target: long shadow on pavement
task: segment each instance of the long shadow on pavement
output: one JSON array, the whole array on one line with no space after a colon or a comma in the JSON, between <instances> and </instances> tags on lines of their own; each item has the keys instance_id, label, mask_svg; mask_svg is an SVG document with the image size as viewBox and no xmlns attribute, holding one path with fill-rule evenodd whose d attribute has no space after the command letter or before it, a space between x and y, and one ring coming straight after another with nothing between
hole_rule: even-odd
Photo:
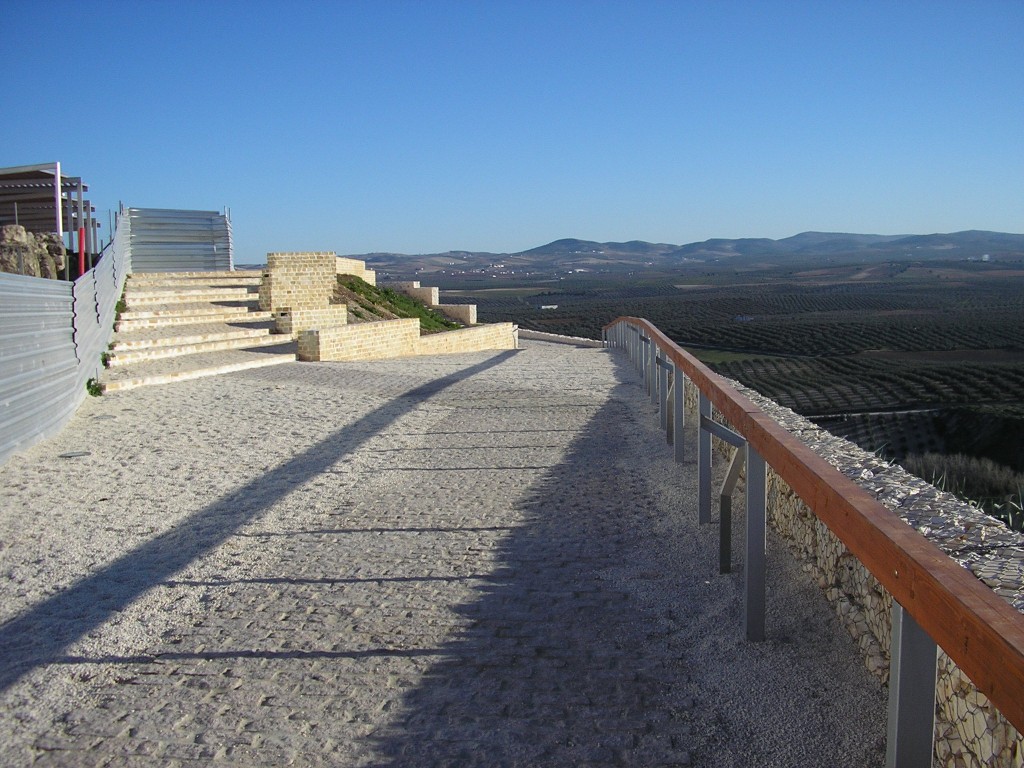
<instances>
[{"instance_id":1,"label":"long shadow on pavement","mask_svg":"<svg viewBox=\"0 0 1024 768\"><path fill-rule=\"evenodd\" d=\"M650 407L622 356L615 356L620 384L583 428L559 465L551 469L519 505L520 523L502 540L495 570L475 601L455 607L469 625L438 649L437 659L416 686L405 692L394 721L373 735L376 765L404 766L635 765L639 766L714 765L874 765L880 761L877 740L850 727L849 708L877 705L876 692L863 697L834 675L818 624L790 605L790 589L801 589L821 606L814 618L844 648L851 645L811 581L785 578L796 586L776 583L769 642L747 644L740 635L741 574L717 575L717 528L695 526L695 473L674 466ZM859 670L868 691L868 675L853 651L842 662Z\"/></svg>"},{"instance_id":2,"label":"long shadow on pavement","mask_svg":"<svg viewBox=\"0 0 1024 768\"><path fill-rule=\"evenodd\" d=\"M226 540L243 525L257 519L293 487L321 473L436 393L509 360L517 352L508 351L410 390L239 489L182 520L176 527L136 548L101 569L0 626L0 690L6 690L31 669L62 659L62 651L125 607L145 591L162 582Z\"/></svg>"},{"instance_id":3,"label":"long shadow on pavement","mask_svg":"<svg viewBox=\"0 0 1024 768\"><path fill-rule=\"evenodd\" d=\"M650 593L666 587L661 530L651 522L657 506L630 447L635 420L627 405L613 394L586 425L562 462L548 472L519 507L523 522L503 540L497 559L502 566L490 576L477 601L455 607L470 624L444 647L423 680L405 695L399 718L375 738L379 764L400 766L609 765L669 765L686 763L691 701L686 691L687 670L668 638L679 616L671 604ZM636 399L635 386L619 385L624 397Z\"/></svg>"}]
</instances>

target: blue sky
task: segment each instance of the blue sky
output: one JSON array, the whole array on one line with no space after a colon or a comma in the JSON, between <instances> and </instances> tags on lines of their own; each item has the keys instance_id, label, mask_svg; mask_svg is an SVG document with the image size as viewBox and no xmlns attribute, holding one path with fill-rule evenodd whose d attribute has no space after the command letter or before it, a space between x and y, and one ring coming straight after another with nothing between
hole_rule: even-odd
<instances>
[{"instance_id":1,"label":"blue sky","mask_svg":"<svg viewBox=\"0 0 1024 768\"><path fill-rule=\"evenodd\" d=\"M890 234L986 229L1024 233L1024 1L900 2L531 2L188 2L3 0L1 166L54 161L87 181L100 219L120 201L136 207L231 208L238 262L261 261L267 251L300 250L431 252L452 249L519 251L562 237L683 243L714 237L785 237L809 229Z\"/></svg>"}]
</instances>

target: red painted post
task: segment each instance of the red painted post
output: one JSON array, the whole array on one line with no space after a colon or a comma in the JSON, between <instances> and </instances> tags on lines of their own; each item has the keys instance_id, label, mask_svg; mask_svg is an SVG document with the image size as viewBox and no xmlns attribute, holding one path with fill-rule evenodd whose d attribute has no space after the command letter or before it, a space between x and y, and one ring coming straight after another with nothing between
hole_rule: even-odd
<instances>
[{"instance_id":1,"label":"red painted post","mask_svg":"<svg viewBox=\"0 0 1024 768\"><path fill-rule=\"evenodd\" d=\"M84 226L80 226L78 232L79 268L78 272L79 276L83 275L85 271L85 230Z\"/></svg>"}]
</instances>

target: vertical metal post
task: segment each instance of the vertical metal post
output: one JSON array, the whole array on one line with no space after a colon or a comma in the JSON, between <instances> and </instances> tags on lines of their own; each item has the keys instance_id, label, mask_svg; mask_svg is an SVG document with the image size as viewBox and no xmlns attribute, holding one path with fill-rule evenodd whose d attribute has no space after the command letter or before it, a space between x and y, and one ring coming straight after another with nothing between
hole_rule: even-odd
<instances>
[{"instance_id":1,"label":"vertical metal post","mask_svg":"<svg viewBox=\"0 0 1024 768\"><path fill-rule=\"evenodd\" d=\"M760 641L765 638L766 589L765 585L766 539L766 466L764 460L748 442L746 448L746 560L744 568L745 574L745 619L747 640Z\"/></svg>"},{"instance_id":2,"label":"vertical metal post","mask_svg":"<svg viewBox=\"0 0 1024 768\"><path fill-rule=\"evenodd\" d=\"M652 337L650 340L649 373L649 388L648 390L650 398L652 404L657 404L658 400L658 368L657 364L658 356L658 349Z\"/></svg>"},{"instance_id":3,"label":"vertical metal post","mask_svg":"<svg viewBox=\"0 0 1024 768\"><path fill-rule=\"evenodd\" d=\"M55 178L54 189L55 195L56 217L56 230L58 239L62 244L64 235L63 224L62 188L61 179L60 162L55 162Z\"/></svg>"},{"instance_id":4,"label":"vertical metal post","mask_svg":"<svg viewBox=\"0 0 1024 768\"><path fill-rule=\"evenodd\" d=\"M720 493L720 538L719 559L720 573L731 573L732 497L746 460L746 446L741 448L737 447L732 456Z\"/></svg>"},{"instance_id":5,"label":"vertical metal post","mask_svg":"<svg viewBox=\"0 0 1024 768\"><path fill-rule=\"evenodd\" d=\"M674 394L677 383L673 375L669 381L668 388L665 397L665 403L666 417L664 425L665 427L666 441L668 445L674 445L677 433L675 429L674 406L675 401Z\"/></svg>"},{"instance_id":6,"label":"vertical metal post","mask_svg":"<svg viewBox=\"0 0 1024 768\"><path fill-rule=\"evenodd\" d=\"M731 496L723 495L720 500L720 523L719 574L731 573L731 539L732 533Z\"/></svg>"},{"instance_id":7,"label":"vertical metal post","mask_svg":"<svg viewBox=\"0 0 1024 768\"><path fill-rule=\"evenodd\" d=\"M607 329L602 328L601 336L602 348L607 348L608 346Z\"/></svg>"},{"instance_id":8,"label":"vertical metal post","mask_svg":"<svg viewBox=\"0 0 1024 768\"><path fill-rule=\"evenodd\" d=\"M711 433L701 426L699 417L698 426L698 524L711 523L711 474L712 464L711 445ZM704 393L700 391L699 398L699 416L711 419L711 402Z\"/></svg>"},{"instance_id":9,"label":"vertical metal post","mask_svg":"<svg viewBox=\"0 0 1024 768\"><path fill-rule=\"evenodd\" d=\"M892 621L886 768L930 768L932 762L934 731L936 668L937 647L935 643L902 606L894 601L892 607Z\"/></svg>"},{"instance_id":10,"label":"vertical metal post","mask_svg":"<svg viewBox=\"0 0 1024 768\"><path fill-rule=\"evenodd\" d=\"M669 371L666 363L663 360L663 364L659 368L659 399L660 425L661 429L667 431L668 425L668 408L669 386Z\"/></svg>"},{"instance_id":11,"label":"vertical metal post","mask_svg":"<svg viewBox=\"0 0 1024 768\"><path fill-rule=\"evenodd\" d=\"M673 411L674 457L676 462L681 464L684 460L685 429L685 376L677 363L673 363L673 398L674 402Z\"/></svg>"}]
</instances>

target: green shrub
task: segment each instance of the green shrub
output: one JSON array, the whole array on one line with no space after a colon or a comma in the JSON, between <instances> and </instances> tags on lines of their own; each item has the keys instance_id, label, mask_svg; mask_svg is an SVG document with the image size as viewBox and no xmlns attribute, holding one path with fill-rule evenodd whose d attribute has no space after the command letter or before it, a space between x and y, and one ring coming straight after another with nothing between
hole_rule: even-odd
<instances>
[{"instance_id":1,"label":"green shrub","mask_svg":"<svg viewBox=\"0 0 1024 768\"><path fill-rule=\"evenodd\" d=\"M449 320L439 313L427 307L417 300L387 288L378 288L367 283L359 277L339 274L338 281L340 285L359 297L359 303L370 312L381 310L401 318L419 318L421 332L430 333L461 328L460 324ZM353 310L354 316L362 318L358 311Z\"/></svg>"}]
</instances>

